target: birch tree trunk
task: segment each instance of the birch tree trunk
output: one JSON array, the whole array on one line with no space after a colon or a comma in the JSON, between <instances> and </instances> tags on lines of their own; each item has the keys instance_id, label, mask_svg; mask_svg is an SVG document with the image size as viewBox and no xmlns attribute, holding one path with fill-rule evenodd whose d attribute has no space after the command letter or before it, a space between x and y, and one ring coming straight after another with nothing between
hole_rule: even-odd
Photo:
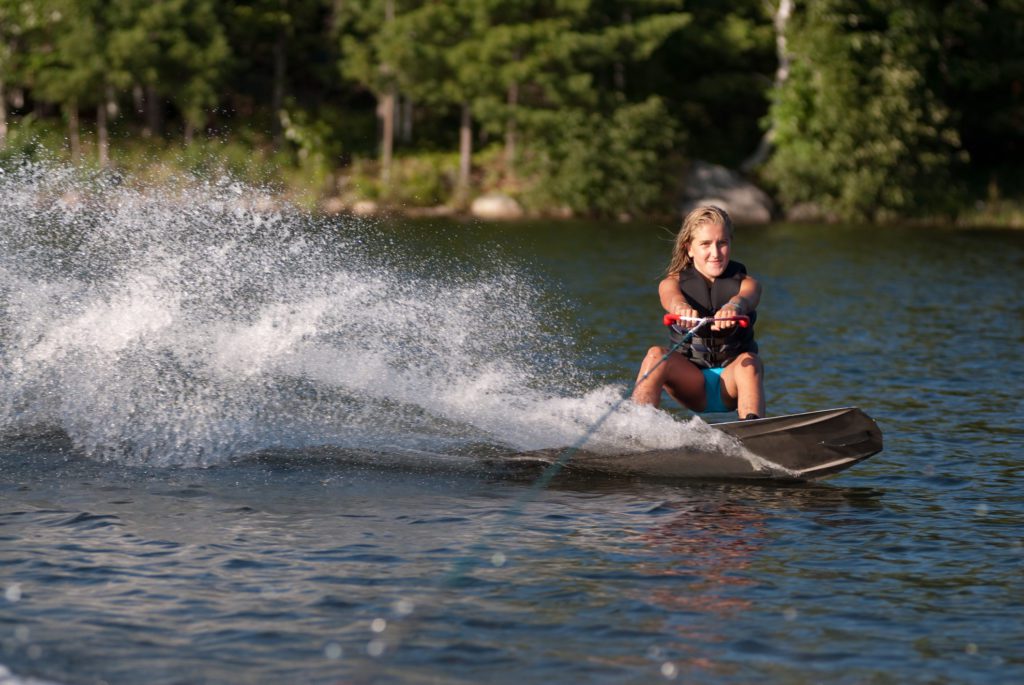
<instances>
[{"instance_id":1,"label":"birch tree trunk","mask_svg":"<svg viewBox=\"0 0 1024 685\"><path fill-rule=\"evenodd\" d=\"M780 0L774 16L773 24L776 38L777 66L772 90L778 91L788 79L791 60L787 47L786 32L787 25L793 9L793 0ZM748 173L761 166L767 161L771 153L775 130L773 121L760 140L756 150L739 166L743 172Z\"/></svg>"}]
</instances>

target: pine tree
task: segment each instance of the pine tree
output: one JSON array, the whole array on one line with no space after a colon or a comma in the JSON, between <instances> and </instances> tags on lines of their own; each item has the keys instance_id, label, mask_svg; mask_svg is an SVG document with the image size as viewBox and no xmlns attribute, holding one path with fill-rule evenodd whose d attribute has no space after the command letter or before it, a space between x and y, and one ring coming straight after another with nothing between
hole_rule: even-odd
<instances>
[{"instance_id":1,"label":"pine tree","mask_svg":"<svg viewBox=\"0 0 1024 685\"><path fill-rule=\"evenodd\" d=\"M532 96L521 102L518 117L530 150L523 160L523 170L533 177L533 195L543 204L560 203L580 213L613 216L636 213L660 202L666 182L664 163L676 139L676 127L661 98L632 92L629 84L633 67L643 63L691 20L688 14L678 11L679 2L652 0L624 6L615 2L591 3L587 2L567 3L562 27L555 23L541 24L534 58L523 73Z\"/></svg>"},{"instance_id":2,"label":"pine tree","mask_svg":"<svg viewBox=\"0 0 1024 685\"><path fill-rule=\"evenodd\" d=\"M175 103L184 117L186 142L191 139L196 129L206 124L209 110L219 101L219 87L226 73L230 50L223 26L216 13L216 0L165 0L156 4L145 0L117 0L120 21L111 38L110 50L112 63L118 67L116 85L123 90L136 85L144 89L148 129L153 134L159 133L162 105L164 101Z\"/></svg>"},{"instance_id":3,"label":"pine tree","mask_svg":"<svg viewBox=\"0 0 1024 685\"><path fill-rule=\"evenodd\" d=\"M0 0L0 152L6 147L8 140L8 96L12 89L22 90L25 86L28 76L26 72L27 62L26 56L33 43L34 34L42 22L38 7L20 0Z\"/></svg>"},{"instance_id":4,"label":"pine tree","mask_svg":"<svg viewBox=\"0 0 1024 685\"><path fill-rule=\"evenodd\" d=\"M410 49L414 50L415 45L406 46L401 39L402 29L397 25L399 16L403 25L409 23L410 3L404 3L399 0L359 0L341 5L335 15L335 28L341 51L339 69L343 77L351 80L368 89L377 100L377 115L381 122L380 159L382 185L387 188L390 182L390 173L394 142L395 107L401 83L410 84L412 79L402 70L408 66Z\"/></svg>"},{"instance_id":5,"label":"pine tree","mask_svg":"<svg viewBox=\"0 0 1024 685\"><path fill-rule=\"evenodd\" d=\"M81 154L79 123L79 107L92 106L104 109L103 115L97 115L99 125L105 122L105 98L109 65L108 56L104 48L108 44L109 32L107 4L96 0L46 0L43 4L48 40L47 50L32 55L32 67L36 73L36 90L38 95L47 100L61 105L67 125L72 158L78 160ZM106 151L100 148L100 160L105 159Z\"/></svg>"}]
</instances>

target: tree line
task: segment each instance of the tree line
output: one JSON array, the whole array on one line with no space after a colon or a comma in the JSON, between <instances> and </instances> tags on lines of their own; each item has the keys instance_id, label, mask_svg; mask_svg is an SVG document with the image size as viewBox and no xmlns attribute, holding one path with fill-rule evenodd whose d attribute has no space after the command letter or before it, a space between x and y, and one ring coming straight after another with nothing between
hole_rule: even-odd
<instances>
[{"instance_id":1,"label":"tree line","mask_svg":"<svg viewBox=\"0 0 1024 685\"><path fill-rule=\"evenodd\" d=\"M535 208L562 208L589 215L644 214L671 205L686 160L699 158L739 168L773 192L784 209L807 205L838 219L878 220L891 217L952 215L978 201L1020 196L1024 111L1024 2L973 0L929 1L863 0L482 0L0 0L0 155L23 155L45 131L58 132L69 156L108 166L120 147L185 148L226 139L289 164L325 184L324 192L353 192L402 203L465 203L472 194L499 188Z\"/></svg>"}]
</instances>

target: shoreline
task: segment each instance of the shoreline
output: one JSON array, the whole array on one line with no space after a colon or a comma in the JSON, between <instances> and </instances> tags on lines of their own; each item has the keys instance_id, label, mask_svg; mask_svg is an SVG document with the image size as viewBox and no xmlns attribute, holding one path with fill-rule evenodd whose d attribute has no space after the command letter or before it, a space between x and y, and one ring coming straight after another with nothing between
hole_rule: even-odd
<instances>
[{"instance_id":1,"label":"shoreline","mask_svg":"<svg viewBox=\"0 0 1024 685\"><path fill-rule=\"evenodd\" d=\"M640 213L621 212L616 216L587 215L575 212L565 205L527 208L520 206L514 196L497 189L478 193L460 204L413 205L383 201L353 193L347 195L328 193L314 187L304 175L294 176L295 169L278 168L272 180L261 182L218 165L199 170L183 168L166 160L149 163L139 167L117 163L105 169L86 163L74 163L51 153L34 159L0 160L0 173L11 173L4 168L28 164L52 165L55 169L69 169L102 179L107 175L117 184L125 183L142 190L158 188L179 191L196 182L239 184L259 193L245 203L258 211L277 211L288 206L323 216L352 216L362 218L503 222L508 223L535 221L595 221L605 223L660 223L675 227L685 214L685 202L680 199L666 201L666 205L679 208L674 212ZM883 228L897 226L951 230L1024 230L1024 201L999 199L993 203L979 201L955 217L895 217L884 219L854 221L828 217L821 211L781 214L776 204L769 220L745 221L737 217L737 225L748 226L785 224L827 227L831 226L860 225ZM475 212L474 203L489 198L512 204L513 209L504 214L499 211ZM736 212L727 202L718 202L735 216ZM77 199L69 195L63 201L73 205ZM713 196L702 201L715 202Z\"/></svg>"}]
</instances>

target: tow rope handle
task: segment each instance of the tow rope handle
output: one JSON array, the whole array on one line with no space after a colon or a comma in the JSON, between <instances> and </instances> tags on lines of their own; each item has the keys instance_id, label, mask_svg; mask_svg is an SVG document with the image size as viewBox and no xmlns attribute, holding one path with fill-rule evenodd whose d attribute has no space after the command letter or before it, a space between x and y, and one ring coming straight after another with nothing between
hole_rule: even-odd
<instances>
[{"instance_id":1,"label":"tow rope handle","mask_svg":"<svg viewBox=\"0 0 1024 685\"><path fill-rule=\"evenodd\" d=\"M663 325L670 326L680 322L694 322L735 321L742 328L746 328L750 326L750 318L745 315L739 315L727 317L712 318L710 317L705 318L693 317L683 317L679 315L670 313L666 313L663 318Z\"/></svg>"}]
</instances>

